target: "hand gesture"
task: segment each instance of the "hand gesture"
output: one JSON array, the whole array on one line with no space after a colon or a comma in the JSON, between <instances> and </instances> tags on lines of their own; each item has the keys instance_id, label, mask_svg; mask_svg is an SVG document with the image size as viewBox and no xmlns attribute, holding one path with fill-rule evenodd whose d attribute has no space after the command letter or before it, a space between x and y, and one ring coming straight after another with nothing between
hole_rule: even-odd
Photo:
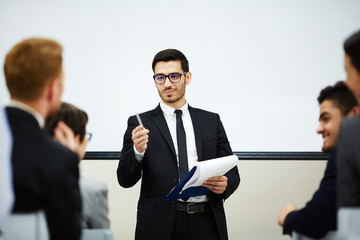
<instances>
[{"instance_id":1,"label":"hand gesture","mask_svg":"<svg viewBox=\"0 0 360 240\"><path fill-rule=\"evenodd\" d=\"M148 137L149 130L143 127L145 126L141 125L138 125L132 132L132 140L135 146L137 151L141 153L145 152L146 148L147 150L147 146L149 135Z\"/></svg>"}]
</instances>

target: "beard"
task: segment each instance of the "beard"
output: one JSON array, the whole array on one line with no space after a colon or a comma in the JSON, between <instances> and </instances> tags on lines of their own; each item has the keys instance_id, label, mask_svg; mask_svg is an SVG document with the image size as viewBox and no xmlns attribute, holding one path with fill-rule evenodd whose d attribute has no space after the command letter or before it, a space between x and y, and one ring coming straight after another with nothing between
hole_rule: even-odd
<instances>
[{"instance_id":1,"label":"beard","mask_svg":"<svg viewBox=\"0 0 360 240\"><path fill-rule=\"evenodd\" d=\"M329 153L336 147L332 146L325 146L325 144L322 148L322 152L325 153Z\"/></svg>"},{"instance_id":2,"label":"beard","mask_svg":"<svg viewBox=\"0 0 360 240\"><path fill-rule=\"evenodd\" d=\"M167 88L162 91L161 92L158 88L158 92L161 99L166 103L175 103L177 102L184 97L185 93L185 84L186 86L185 82L184 85L179 89L180 88L171 87ZM174 95L179 94L173 98L172 94L170 97L168 97L162 92L168 90L169 90L171 89L178 90L176 91L175 91Z\"/></svg>"}]
</instances>

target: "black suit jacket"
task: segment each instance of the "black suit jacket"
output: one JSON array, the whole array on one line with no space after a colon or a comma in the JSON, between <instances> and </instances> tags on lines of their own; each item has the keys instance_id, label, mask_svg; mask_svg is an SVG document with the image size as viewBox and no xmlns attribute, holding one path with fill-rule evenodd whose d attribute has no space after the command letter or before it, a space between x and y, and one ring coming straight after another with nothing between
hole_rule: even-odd
<instances>
[{"instance_id":1,"label":"black suit jacket","mask_svg":"<svg viewBox=\"0 0 360 240\"><path fill-rule=\"evenodd\" d=\"M334 149L329 156L323 179L321 181L319 189L314 194L312 199L307 203L305 207L297 211L292 212L288 214L285 220L283 228L284 234L290 234L293 230L303 235L314 238L323 238L329 231L336 230L336 218L337 214L336 201L336 155L336 149Z\"/></svg>"},{"instance_id":2,"label":"black suit jacket","mask_svg":"<svg viewBox=\"0 0 360 240\"><path fill-rule=\"evenodd\" d=\"M13 212L31 212L44 209L51 239L80 239L81 231L80 219L81 209L81 200L78 181L79 174L78 163L78 158L76 154L60 144L56 142L49 136L41 130L37 121L31 114L19 109L11 107L7 107L6 109L13 136L13 140L12 161L15 202Z\"/></svg>"},{"instance_id":3,"label":"black suit jacket","mask_svg":"<svg viewBox=\"0 0 360 240\"><path fill-rule=\"evenodd\" d=\"M338 205L341 207L360 207L360 116L356 116L351 118L342 120L342 122L338 139L338 153L337 157L338 163L338 171L339 175L338 180Z\"/></svg>"},{"instance_id":4,"label":"black suit jacket","mask_svg":"<svg viewBox=\"0 0 360 240\"><path fill-rule=\"evenodd\" d=\"M169 192L178 182L179 176L177 164L177 160L174 145L167 124L160 106L155 109L141 114L141 118L144 125L149 131L149 138L148 147L140 164L136 161L131 138L132 130L139 125L134 115L128 119L128 127L124 136L124 142L117 172L119 184L124 187L132 187L142 178L140 197L138 203L137 224L135 237L137 240L144 239L160 239L165 240L170 239L174 223L176 211L176 201L165 201L164 198ZM218 114L212 113L188 106L194 129L198 160L201 161L219 157L231 155L232 153L226 134ZM238 187L240 181L237 166L224 175L228 177L228 186L226 190L222 195L218 195L211 192L208 194L218 230L222 240L228 239L227 232L225 215L223 205L223 200L229 197Z\"/></svg>"}]
</instances>

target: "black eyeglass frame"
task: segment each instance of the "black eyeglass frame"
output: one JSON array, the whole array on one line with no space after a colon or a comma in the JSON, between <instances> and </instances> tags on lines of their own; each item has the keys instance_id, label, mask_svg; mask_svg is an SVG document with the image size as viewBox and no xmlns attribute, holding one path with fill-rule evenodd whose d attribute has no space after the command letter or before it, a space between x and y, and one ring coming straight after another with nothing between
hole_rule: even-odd
<instances>
[{"instance_id":1,"label":"black eyeglass frame","mask_svg":"<svg viewBox=\"0 0 360 240\"><path fill-rule=\"evenodd\" d=\"M173 72L175 73L171 73L167 75L163 74L157 74L153 76L153 78L156 84L161 84L165 83L166 79L167 78L168 78L170 82L175 83L177 83L181 81L181 78L182 76L187 74L188 72L179 73L177 72ZM175 80L172 80L170 76L175 74L179 74L180 75L179 79L174 81ZM165 79L161 82L157 81L156 78L158 76L163 76L164 78Z\"/></svg>"},{"instance_id":2,"label":"black eyeglass frame","mask_svg":"<svg viewBox=\"0 0 360 240\"><path fill-rule=\"evenodd\" d=\"M89 141L88 142L90 141L92 137L92 133L88 132L86 132L85 134L85 138Z\"/></svg>"}]
</instances>

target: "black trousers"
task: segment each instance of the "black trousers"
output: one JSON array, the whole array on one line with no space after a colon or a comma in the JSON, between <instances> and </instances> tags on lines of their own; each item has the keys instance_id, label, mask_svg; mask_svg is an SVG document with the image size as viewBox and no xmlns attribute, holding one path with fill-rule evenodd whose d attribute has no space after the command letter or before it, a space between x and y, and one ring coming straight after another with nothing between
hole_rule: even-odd
<instances>
[{"instance_id":1,"label":"black trousers","mask_svg":"<svg viewBox=\"0 0 360 240\"><path fill-rule=\"evenodd\" d=\"M180 211L176 211L176 215L175 224L171 240L220 240L220 238L214 217L210 208L207 211L198 213L190 214Z\"/></svg>"}]
</instances>

